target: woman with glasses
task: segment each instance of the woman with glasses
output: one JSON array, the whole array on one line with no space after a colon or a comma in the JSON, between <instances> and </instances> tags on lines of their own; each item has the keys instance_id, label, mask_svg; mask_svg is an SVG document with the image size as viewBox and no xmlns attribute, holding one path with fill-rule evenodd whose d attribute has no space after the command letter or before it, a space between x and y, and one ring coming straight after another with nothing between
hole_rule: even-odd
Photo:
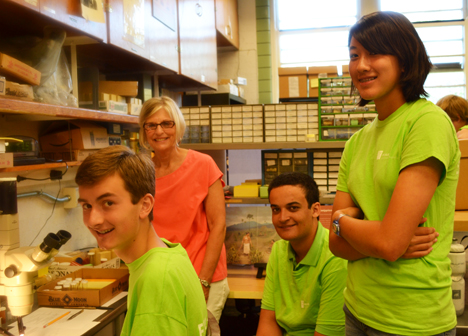
<instances>
[{"instance_id":1,"label":"woman with glasses","mask_svg":"<svg viewBox=\"0 0 468 336\"><path fill-rule=\"evenodd\" d=\"M427 96L423 86L431 67L424 45L410 21L401 14L393 12L375 12L361 18L350 30L348 43L350 56L349 69L354 87L358 90L361 98L359 105L364 106L370 101L374 101L378 115L374 121L353 135L346 144L341 161L336 195L333 207L333 229L330 233L329 248L337 256L349 260L347 286L344 292L346 323L346 335L428 335L455 335L457 321L452 300L450 261L448 257L453 235L453 222L460 155L456 133L449 117L437 106L423 98ZM405 254L412 246L414 235L422 229L423 234L415 240L430 238L427 244L420 245L419 257L408 260ZM424 230L434 228L438 234L437 239L424 235Z\"/></svg>"},{"instance_id":2,"label":"woman with glasses","mask_svg":"<svg viewBox=\"0 0 468 336\"><path fill-rule=\"evenodd\" d=\"M200 279L200 284L204 292L208 308L218 321L228 295L226 254L224 244L226 226L225 221L225 209L222 173L210 156L191 150L180 148L179 144L184 134L186 126L183 115L174 101L168 97L161 97L147 100L142 107L139 121L140 127L140 144L145 148L152 150L156 174L156 188L153 225L160 236L174 243L181 243L186 250Z\"/></svg>"}]
</instances>

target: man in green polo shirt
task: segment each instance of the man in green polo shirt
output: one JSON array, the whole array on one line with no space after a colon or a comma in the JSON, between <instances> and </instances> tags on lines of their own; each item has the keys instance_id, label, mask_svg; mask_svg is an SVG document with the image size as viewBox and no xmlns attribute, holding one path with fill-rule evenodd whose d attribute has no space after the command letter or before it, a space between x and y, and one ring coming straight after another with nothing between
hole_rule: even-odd
<instances>
[{"instance_id":1,"label":"man in green polo shirt","mask_svg":"<svg viewBox=\"0 0 468 336\"><path fill-rule=\"evenodd\" d=\"M345 323L343 291L346 285L347 269L347 261L334 256L330 251L328 245L328 231L319 222L320 208L318 187L311 177L302 173L287 173L276 177L269 186L269 196L272 212L272 221L278 234L283 239L274 243L267 267L267 273L261 308L261 313L257 336L294 335L345 335Z\"/></svg>"}]
</instances>

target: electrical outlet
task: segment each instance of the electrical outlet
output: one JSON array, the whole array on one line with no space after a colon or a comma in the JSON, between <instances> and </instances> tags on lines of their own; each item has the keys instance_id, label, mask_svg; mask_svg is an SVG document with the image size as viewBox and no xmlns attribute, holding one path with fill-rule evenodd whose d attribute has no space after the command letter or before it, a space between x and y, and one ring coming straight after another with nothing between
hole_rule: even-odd
<instances>
[{"instance_id":1,"label":"electrical outlet","mask_svg":"<svg viewBox=\"0 0 468 336\"><path fill-rule=\"evenodd\" d=\"M78 199L79 197L78 188L74 187L70 187L66 188L63 188L62 191L62 197L69 196L71 200L64 202L64 207L65 209L69 209L74 208L78 206Z\"/></svg>"}]
</instances>

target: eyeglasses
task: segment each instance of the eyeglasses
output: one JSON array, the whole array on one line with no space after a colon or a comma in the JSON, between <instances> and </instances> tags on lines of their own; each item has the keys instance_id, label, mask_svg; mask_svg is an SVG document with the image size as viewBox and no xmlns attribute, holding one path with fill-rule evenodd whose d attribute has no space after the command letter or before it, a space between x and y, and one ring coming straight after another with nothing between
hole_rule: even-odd
<instances>
[{"instance_id":1,"label":"eyeglasses","mask_svg":"<svg viewBox=\"0 0 468 336\"><path fill-rule=\"evenodd\" d=\"M174 127L175 126L175 122L173 121L164 121L160 123L145 123L143 126L145 130L150 131L155 131L159 125L163 129L169 129Z\"/></svg>"}]
</instances>

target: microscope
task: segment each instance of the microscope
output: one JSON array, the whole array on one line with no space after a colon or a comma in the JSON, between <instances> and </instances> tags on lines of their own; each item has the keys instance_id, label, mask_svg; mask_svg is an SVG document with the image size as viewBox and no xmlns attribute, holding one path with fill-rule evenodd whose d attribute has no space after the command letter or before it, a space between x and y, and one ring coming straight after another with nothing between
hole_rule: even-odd
<instances>
[{"instance_id":1,"label":"microscope","mask_svg":"<svg viewBox=\"0 0 468 336\"><path fill-rule=\"evenodd\" d=\"M62 230L58 233L63 233L62 238L53 233L49 233L38 247L20 247L18 214L17 211L17 180L14 178L0 178L0 295L7 296L7 303L12 315L17 317L19 334L24 335L25 328L21 317L31 313L34 301L34 294L33 285L39 269L46 267L52 263L52 257L58 250L71 236L67 231Z\"/></svg>"}]
</instances>

